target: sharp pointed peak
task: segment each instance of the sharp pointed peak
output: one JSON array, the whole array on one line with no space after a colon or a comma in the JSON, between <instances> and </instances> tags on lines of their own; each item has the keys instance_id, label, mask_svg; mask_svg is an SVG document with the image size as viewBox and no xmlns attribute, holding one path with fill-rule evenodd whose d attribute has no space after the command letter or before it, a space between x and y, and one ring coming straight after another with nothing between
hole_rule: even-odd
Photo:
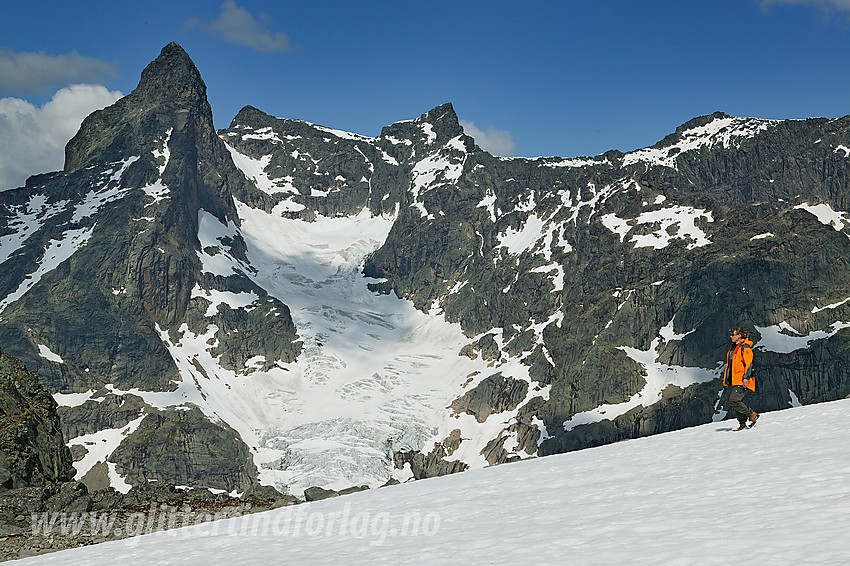
<instances>
[{"instance_id":1,"label":"sharp pointed peak","mask_svg":"<svg viewBox=\"0 0 850 566\"><path fill-rule=\"evenodd\" d=\"M258 121L264 122L271 119L276 121L276 118L251 105L248 105L243 107L231 121L230 128L236 127L241 124L252 124Z\"/></svg>"},{"instance_id":2,"label":"sharp pointed peak","mask_svg":"<svg viewBox=\"0 0 850 566\"><path fill-rule=\"evenodd\" d=\"M181 45L175 41L172 41L161 49L161 54L170 53L181 53L188 57L188 55Z\"/></svg>"},{"instance_id":3,"label":"sharp pointed peak","mask_svg":"<svg viewBox=\"0 0 850 566\"><path fill-rule=\"evenodd\" d=\"M136 90L142 93L169 90L172 95L175 91L180 92L190 85L198 87L191 90L205 96L206 88L200 73L188 53L176 42L171 42L162 49L159 56L146 66L142 72L140 81Z\"/></svg>"},{"instance_id":4,"label":"sharp pointed peak","mask_svg":"<svg viewBox=\"0 0 850 566\"><path fill-rule=\"evenodd\" d=\"M169 127L182 130L189 120L200 127L196 130L214 132L211 109L206 97L206 86L197 67L183 48L177 42L171 42L162 49L160 55L145 67L137 87L131 93L105 109L94 112L85 119L76 135L66 145L65 170L72 170L89 165L93 162L111 162L149 151L155 133L163 136Z\"/></svg>"},{"instance_id":5,"label":"sharp pointed peak","mask_svg":"<svg viewBox=\"0 0 850 566\"><path fill-rule=\"evenodd\" d=\"M458 117L451 102L446 102L421 115L417 121L433 122L445 122L454 124L458 124Z\"/></svg>"},{"instance_id":6,"label":"sharp pointed peak","mask_svg":"<svg viewBox=\"0 0 850 566\"><path fill-rule=\"evenodd\" d=\"M420 124L430 124L442 135L449 139L463 134L463 130L459 123L459 119L453 107L452 103L448 102L436 107L414 120L414 123Z\"/></svg>"}]
</instances>

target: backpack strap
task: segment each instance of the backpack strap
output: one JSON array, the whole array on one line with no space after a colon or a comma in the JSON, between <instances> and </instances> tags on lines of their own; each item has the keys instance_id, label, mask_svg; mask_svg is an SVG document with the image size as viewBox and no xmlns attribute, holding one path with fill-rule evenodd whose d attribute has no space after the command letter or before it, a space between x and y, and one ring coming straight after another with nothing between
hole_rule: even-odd
<instances>
[{"instance_id":1,"label":"backpack strap","mask_svg":"<svg viewBox=\"0 0 850 566\"><path fill-rule=\"evenodd\" d=\"M742 377L742 379L750 379L752 370L752 362L751 362L745 373ZM744 357L743 352L745 348L749 349L754 353L751 346L746 344L741 345L741 349L742 363L746 364Z\"/></svg>"}]
</instances>

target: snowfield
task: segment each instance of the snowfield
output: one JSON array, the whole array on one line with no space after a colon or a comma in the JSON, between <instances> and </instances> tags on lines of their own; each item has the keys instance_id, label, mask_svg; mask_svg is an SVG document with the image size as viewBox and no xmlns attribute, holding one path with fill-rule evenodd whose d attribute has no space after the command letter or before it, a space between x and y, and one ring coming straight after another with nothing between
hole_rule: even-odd
<instances>
[{"instance_id":1,"label":"snowfield","mask_svg":"<svg viewBox=\"0 0 850 566\"><path fill-rule=\"evenodd\" d=\"M755 429L733 433L731 420L600 447L394 486L271 511L21 560L21 564L89 565L120 560L122 564L258 564L452 564L522 565L527 564L728 564L736 556L745 556L747 564L845 564L850 553L850 456L845 435L850 425L850 399L764 414Z\"/></svg>"}]
</instances>

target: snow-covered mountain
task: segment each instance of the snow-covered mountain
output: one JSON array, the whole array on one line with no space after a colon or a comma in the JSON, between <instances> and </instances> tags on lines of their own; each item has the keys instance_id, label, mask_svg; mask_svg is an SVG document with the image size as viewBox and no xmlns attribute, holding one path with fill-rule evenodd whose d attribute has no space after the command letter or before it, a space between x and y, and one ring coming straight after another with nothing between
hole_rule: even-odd
<instances>
[{"instance_id":1,"label":"snow-covered mountain","mask_svg":"<svg viewBox=\"0 0 850 566\"><path fill-rule=\"evenodd\" d=\"M121 490L151 479L240 493L258 482L300 496L309 485L336 489L420 478L593 446L721 420L728 414L718 372L728 341L726 329L738 323L755 331L759 392L752 405L761 412L836 399L850 395L850 268L848 264L850 192L850 120L769 121L715 114L692 120L649 149L584 158L497 158L481 150L463 131L450 103L366 137L244 108L226 130L216 132L201 75L183 49L172 43L145 69L134 93L89 117L67 147L65 171L32 177L23 188L0 192L0 346L26 363L55 395L80 480Z\"/></svg>"},{"instance_id":2,"label":"snow-covered mountain","mask_svg":"<svg viewBox=\"0 0 850 566\"><path fill-rule=\"evenodd\" d=\"M729 423L715 423L582 451L359 493L256 514L26 559L21 564L87 565L121 558L122 564L268 564L285 558L301 565L326 564L407 564L452 565L460 563L503 565L528 564L728 564L731 556L742 555L754 564L843 564L850 549L845 533L850 524L849 458L845 433L850 425L850 400L782 410L762 417L754 429L735 433ZM134 520L130 528L144 527L144 521ZM128 528L115 522L111 528Z\"/></svg>"}]
</instances>

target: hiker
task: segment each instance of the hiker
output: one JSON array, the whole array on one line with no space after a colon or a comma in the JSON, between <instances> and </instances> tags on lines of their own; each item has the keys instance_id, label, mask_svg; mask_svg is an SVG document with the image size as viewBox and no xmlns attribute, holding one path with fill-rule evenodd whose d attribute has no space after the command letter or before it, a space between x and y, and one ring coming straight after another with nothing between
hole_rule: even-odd
<instances>
[{"instance_id":1,"label":"hiker","mask_svg":"<svg viewBox=\"0 0 850 566\"><path fill-rule=\"evenodd\" d=\"M734 430L739 431L749 427L754 425L759 416L756 412L752 411L744 402L746 391L755 391L755 380L751 374L754 353L752 348L753 344L749 339L749 333L740 327L730 328L730 337L732 344L727 353L723 381L723 385L732 387L729 401L736 414L740 427Z\"/></svg>"}]
</instances>

